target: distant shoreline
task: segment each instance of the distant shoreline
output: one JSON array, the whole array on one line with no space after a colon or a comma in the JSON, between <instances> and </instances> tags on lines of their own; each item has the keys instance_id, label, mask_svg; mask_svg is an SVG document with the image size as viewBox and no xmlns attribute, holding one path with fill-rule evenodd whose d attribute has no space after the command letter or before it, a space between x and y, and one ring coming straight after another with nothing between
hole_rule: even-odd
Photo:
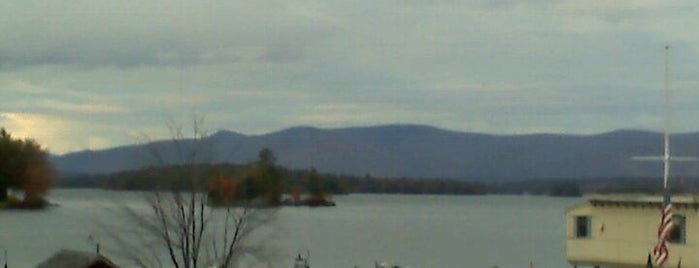
<instances>
[{"instance_id":1,"label":"distant shoreline","mask_svg":"<svg viewBox=\"0 0 699 268\"><path fill-rule=\"evenodd\" d=\"M365 184L366 188L354 188L354 191L328 192L333 195L356 194L404 194L427 195L498 195L502 194L509 195L542 195L568 197L578 197L585 194L598 193L639 193L656 194L660 188L662 182L659 178L643 177L620 177L616 178L578 179L536 179L508 182L479 183L449 180L419 179L384 179L380 178L366 179L358 179ZM122 191L149 191L149 189L135 188L113 188L103 187L94 181L80 184L70 180L59 180L55 188L83 188ZM699 192L699 178L680 178L671 182L673 191L679 193L692 193ZM438 188L427 188L428 185L440 185L445 189L458 184L464 187L470 187L475 190L471 192L443 191ZM371 188L366 185L378 184ZM421 189L415 185L426 186ZM349 180L357 180L350 177Z\"/></svg>"}]
</instances>

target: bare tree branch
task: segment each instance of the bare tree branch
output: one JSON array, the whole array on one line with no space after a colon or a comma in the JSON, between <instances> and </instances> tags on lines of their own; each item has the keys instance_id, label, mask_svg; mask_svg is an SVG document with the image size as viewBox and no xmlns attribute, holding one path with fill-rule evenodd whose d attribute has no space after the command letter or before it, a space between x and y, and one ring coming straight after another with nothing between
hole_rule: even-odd
<instances>
[{"instance_id":1,"label":"bare tree branch","mask_svg":"<svg viewBox=\"0 0 699 268\"><path fill-rule=\"evenodd\" d=\"M265 249L265 245L252 245L247 239L256 229L270 222L276 210L253 208L248 201L239 207L227 207L225 211L207 206L208 198L202 187L208 178L203 178L204 174L200 166L212 160L213 147L209 141L203 127L204 116L194 116L192 124L192 135L188 139L181 127L169 120L168 129L171 136L171 142L165 145L161 143L148 143L147 149L157 166L164 169L153 168L155 177L167 177L170 184L161 186L163 191L155 191L147 201L147 210L139 210L132 208L124 208L122 215L131 222L128 228L113 229L113 241L121 250L123 256L139 267L166 267L185 268L216 267L220 268L235 267L242 256L249 255L258 260ZM129 235L119 236L120 232L130 232L137 235ZM127 238L136 238L130 242Z\"/></svg>"}]
</instances>

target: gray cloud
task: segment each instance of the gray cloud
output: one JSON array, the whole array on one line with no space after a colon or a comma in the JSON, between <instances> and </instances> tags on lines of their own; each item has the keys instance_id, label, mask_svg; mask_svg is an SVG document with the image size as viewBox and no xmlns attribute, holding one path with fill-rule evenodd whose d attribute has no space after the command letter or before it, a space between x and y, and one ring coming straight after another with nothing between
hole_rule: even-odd
<instances>
[{"instance_id":1,"label":"gray cloud","mask_svg":"<svg viewBox=\"0 0 699 268\"><path fill-rule=\"evenodd\" d=\"M273 48L266 51L256 59L259 61L264 62L282 62L297 61L303 59L303 52L299 50L292 47L283 47L281 48Z\"/></svg>"},{"instance_id":2,"label":"gray cloud","mask_svg":"<svg viewBox=\"0 0 699 268\"><path fill-rule=\"evenodd\" d=\"M104 3L88 2L56 3L48 0L45 5L18 2L0 12L6 20L0 30L4 30L5 37L0 50L0 67L6 70L42 65L65 65L85 68L108 67L129 68L143 66L169 66L209 64L227 64L239 61L260 59L269 60L300 58L299 48L324 31L322 22L303 12L295 11L286 5L260 2L246 4L227 2L198 3L161 1L140 2L132 1Z\"/></svg>"},{"instance_id":3,"label":"gray cloud","mask_svg":"<svg viewBox=\"0 0 699 268\"><path fill-rule=\"evenodd\" d=\"M208 114L212 128L228 128L248 133L261 133L295 125L333 127L387 123L423 123L451 129L502 133L557 132L580 133L600 132L621 128L660 128L655 115L661 111L663 46L672 44L672 84L679 130L695 130L699 82L696 78L699 37L694 34L699 24L693 2L635 1L450 1L368 1L364 2L306 1L108 1L14 1L0 2L0 98L6 100L0 112L5 115L3 123L31 135L39 121L63 138L47 141L65 144L54 148L69 148L128 143L131 131L154 131L156 135L167 135L157 130L167 117L188 118L193 113ZM90 145L59 130L64 126L87 131L96 143ZM51 129L50 122L61 122Z\"/></svg>"}]
</instances>

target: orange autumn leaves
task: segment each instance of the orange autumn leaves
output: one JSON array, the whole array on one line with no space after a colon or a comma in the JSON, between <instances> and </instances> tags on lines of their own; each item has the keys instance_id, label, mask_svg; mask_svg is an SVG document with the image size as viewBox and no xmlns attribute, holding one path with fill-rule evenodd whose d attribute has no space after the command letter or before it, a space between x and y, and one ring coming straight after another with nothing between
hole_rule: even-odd
<instances>
[{"instance_id":1,"label":"orange autumn leaves","mask_svg":"<svg viewBox=\"0 0 699 268\"><path fill-rule=\"evenodd\" d=\"M235 199L237 187L237 182L233 180L220 176L209 182L209 187L208 192L210 197L216 199L216 203L223 205L227 205L232 203Z\"/></svg>"},{"instance_id":2,"label":"orange autumn leaves","mask_svg":"<svg viewBox=\"0 0 699 268\"><path fill-rule=\"evenodd\" d=\"M53 179L56 175L56 171L48 158L48 154L38 143L31 139L20 139L12 137L6 130L0 128L0 200L7 200L7 189L23 190L25 199L41 199L50 189Z\"/></svg>"},{"instance_id":3,"label":"orange autumn leaves","mask_svg":"<svg viewBox=\"0 0 699 268\"><path fill-rule=\"evenodd\" d=\"M52 184L53 179L56 175L56 171L52 165L48 160L46 156L36 156L27 161L23 175L24 179L21 186L24 190L25 194L25 198L33 198L42 197L47 194Z\"/></svg>"},{"instance_id":4,"label":"orange autumn leaves","mask_svg":"<svg viewBox=\"0 0 699 268\"><path fill-rule=\"evenodd\" d=\"M242 170L230 178L220 175L209 182L208 196L212 205L226 206L241 202L255 202L260 205L269 206L278 206L281 202L281 197L284 186L284 180L282 179L279 167L275 165L276 158L270 149L264 148L259 153L259 160L249 164Z\"/></svg>"}]
</instances>

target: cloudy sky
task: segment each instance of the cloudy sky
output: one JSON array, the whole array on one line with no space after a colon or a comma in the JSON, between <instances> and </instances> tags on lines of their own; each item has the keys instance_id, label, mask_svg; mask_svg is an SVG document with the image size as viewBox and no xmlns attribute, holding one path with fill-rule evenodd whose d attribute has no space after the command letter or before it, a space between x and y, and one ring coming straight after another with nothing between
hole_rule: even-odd
<instances>
[{"instance_id":1,"label":"cloudy sky","mask_svg":"<svg viewBox=\"0 0 699 268\"><path fill-rule=\"evenodd\" d=\"M662 130L662 105L664 70L664 45L670 45L670 83L674 114L673 131L699 131L699 11L695 1L515 0L283 1L264 0L246 1L33 1L17 0L0 2L0 125L17 136L35 138L55 153L101 148L137 142L142 132L156 138L167 137L167 121L186 125L194 113L205 115L208 130L228 129L247 134L260 134L300 125L328 128L396 123L427 124L452 130L494 133L557 133L590 134L625 128Z\"/></svg>"}]
</instances>

